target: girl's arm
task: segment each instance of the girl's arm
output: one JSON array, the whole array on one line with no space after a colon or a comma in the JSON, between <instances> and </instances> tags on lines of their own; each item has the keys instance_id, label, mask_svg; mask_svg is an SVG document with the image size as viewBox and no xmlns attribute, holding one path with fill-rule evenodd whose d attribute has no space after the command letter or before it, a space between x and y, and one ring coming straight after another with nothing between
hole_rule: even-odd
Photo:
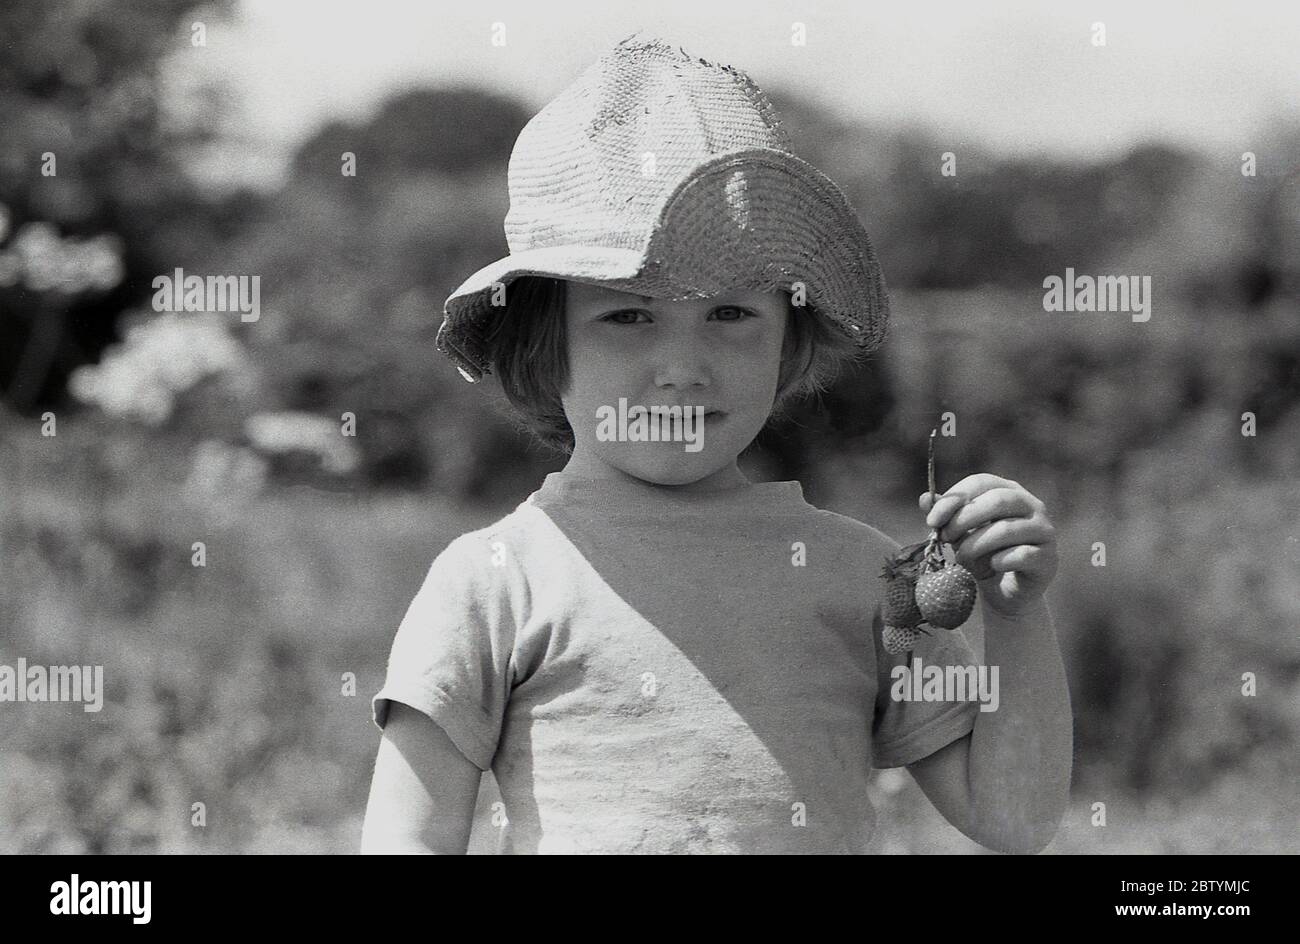
<instances>
[{"instance_id":1,"label":"girl's arm","mask_svg":"<svg viewBox=\"0 0 1300 944\"><path fill-rule=\"evenodd\" d=\"M362 834L361 854L464 854L467 848L482 771L459 751L438 724L410 706L394 701L390 706L376 762Z\"/></svg>"},{"instance_id":2,"label":"girl's arm","mask_svg":"<svg viewBox=\"0 0 1300 944\"><path fill-rule=\"evenodd\" d=\"M996 711L979 713L972 733L907 767L928 798L952 825L983 846L1005 853L1034 854L1042 851L1054 836L1068 808L1072 759L1072 715L1066 676L1050 613L1041 600L1033 610L1019 617L1002 617L983 604L986 664L999 666L999 704Z\"/></svg>"},{"instance_id":3,"label":"girl's arm","mask_svg":"<svg viewBox=\"0 0 1300 944\"><path fill-rule=\"evenodd\" d=\"M1044 503L1015 482L985 473L963 478L932 505L928 493L919 499L929 527L939 528L942 540L954 542L957 561L967 567L978 580L986 665L999 667L1000 685L998 710L978 714L973 733L908 767L926 795L953 825L984 846L1006 852L1038 853L1051 841L1068 807L1073 747L1071 707L1065 669L1044 592L1058 567L1055 528L1047 517Z\"/></svg>"}]
</instances>

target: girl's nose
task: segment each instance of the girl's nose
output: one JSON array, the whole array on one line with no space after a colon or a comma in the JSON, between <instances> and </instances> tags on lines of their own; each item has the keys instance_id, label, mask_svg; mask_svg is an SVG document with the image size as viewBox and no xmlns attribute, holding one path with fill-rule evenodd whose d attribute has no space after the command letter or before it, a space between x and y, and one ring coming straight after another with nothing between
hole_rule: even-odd
<instances>
[{"instance_id":1,"label":"girl's nose","mask_svg":"<svg viewBox=\"0 0 1300 944\"><path fill-rule=\"evenodd\" d=\"M697 351L688 351L673 355L665 355L656 368L655 383L658 388L688 389L698 387L707 387L711 382L711 375L705 358Z\"/></svg>"},{"instance_id":2,"label":"girl's nose","mask_svg":"<svg viewBox=\"0 0 1300 944\"><path fill-rule=\"evenodd\" d=\"M701 334L684 326L679 326L678 330L666 331L659 339L651 355L655 360L655 385L660 388L671 387L679 389L708 386L711 381L711 372L704 339Z\"/></svg>"}]
</instances>

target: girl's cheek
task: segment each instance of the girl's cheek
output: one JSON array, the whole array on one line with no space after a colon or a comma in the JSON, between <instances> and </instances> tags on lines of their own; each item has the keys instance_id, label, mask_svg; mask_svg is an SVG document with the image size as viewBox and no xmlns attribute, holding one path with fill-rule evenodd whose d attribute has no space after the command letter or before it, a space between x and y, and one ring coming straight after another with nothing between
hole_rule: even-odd
<instances>
[{"instance_id":1,"label":"girl's cheek","mask_svg":"<svg viewBox=\"0 0 1300 944\"><path fill-rule=\"evenodd\" d=\"M647 346L644 337L638 340L631 331L611 332L602 337L588 339L582 345L571 351L571 372L590 377L611 377L623 372L632 373L640 358L645 356Z\"/></svg>"},{"instance_id":2,"label":"girl's cheek","mask_svg":"<svg viewBox=\"0 0 1300 944\"><path fill-rule=\"evenodd\" d=\"M729 346L755 352L763 352L780 344L783 339L782 331L776 329L774 323L755 320L729 326L729 331L719 339Z\"/></svg>"},{"instance_id":3,"label":"girl's cheek","mask_svg":"<svg viewBox=\"0 0 1300 944\"><path fill-rule=\"evenodd\" d=\"M781 339L772 337L768 332L758 331L753 332L737 331L725 345L718 346L715 350L715 363L733 365L751 375L766 370L779 370L781 353Z\"/></svg>"}]
</instances>

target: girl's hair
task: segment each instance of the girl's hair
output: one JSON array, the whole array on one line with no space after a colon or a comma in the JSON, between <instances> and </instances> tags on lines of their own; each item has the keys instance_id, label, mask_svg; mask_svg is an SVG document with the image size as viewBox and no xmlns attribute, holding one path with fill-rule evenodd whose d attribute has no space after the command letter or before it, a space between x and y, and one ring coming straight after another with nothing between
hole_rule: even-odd
<instances>
[{"instance_id":1,"label":"girl's hair","mask_svg":"<svg viewBox=\"0 0 1300 944\"><path fill-rule=\"evenodd\" d=\"M542 443L570 455L575 444L560 396L568 381L569 369L566 323L567 281L542 276L520 276L508 286L509 300L486 331L486 346L492 372L496 374L506 396L520 413L520 426ZM787 299L788 313L776 396L769 422L784 417L795 400L821 394L846 366L862 356L853 341L810 308L800 309Z\"/></svg>"}]
</instances>

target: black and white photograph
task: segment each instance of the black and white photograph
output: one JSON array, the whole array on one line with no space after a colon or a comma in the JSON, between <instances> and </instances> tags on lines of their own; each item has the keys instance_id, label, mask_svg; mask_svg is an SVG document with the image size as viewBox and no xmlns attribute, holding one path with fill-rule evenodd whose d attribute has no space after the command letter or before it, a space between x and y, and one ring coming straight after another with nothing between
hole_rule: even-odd
<instances>
[{"instance_id":1,"label":"black and white photograph","mask_svg":"<svg viewBox=\"0 0 1300 944\"><path fill-rule=\"evenodd\" d=\"M709 854L1249 856L1300 853L1300 5L1157 2L684 3L230 0L7 0L0 8L0 854L30 856ZM1250 916L1249 871L1228 863L1202 868L1126 866L1092 898L1099 911L1237 921ZM61 875L34 909L150 921L149 883L110 896L104 872Z\"/></svg>"}]
</instances>

